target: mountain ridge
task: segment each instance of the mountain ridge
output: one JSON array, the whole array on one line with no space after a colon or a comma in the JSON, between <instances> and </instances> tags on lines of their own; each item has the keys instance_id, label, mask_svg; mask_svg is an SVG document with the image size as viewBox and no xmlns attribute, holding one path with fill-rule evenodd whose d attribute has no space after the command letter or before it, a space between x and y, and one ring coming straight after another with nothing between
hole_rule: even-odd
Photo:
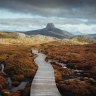
<instances>
[{"instance_id":1,"label":"mountain ridge","mask_svg":"<svg viewBox=\"0 0 96 96\"><path fill-rule=\"evenodd\" d=\"M39 35L37 34L48 36L59 38L62 38L60 39L65 38L69 38L74 35L64 30L62 30L58 28L55 27L53 23L48 23L46 27L42 29L29 31L25 32L25 34L30 35Z\"/></svg>"}]
</instances>

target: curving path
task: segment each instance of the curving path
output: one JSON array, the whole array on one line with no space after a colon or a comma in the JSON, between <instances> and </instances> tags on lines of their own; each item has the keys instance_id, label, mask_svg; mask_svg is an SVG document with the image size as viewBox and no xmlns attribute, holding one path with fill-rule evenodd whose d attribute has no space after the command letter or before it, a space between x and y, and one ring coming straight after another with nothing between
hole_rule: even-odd
<instances>
[{"instance_id":1,"label":"curving path","mask_svg":"<svg viewBox=\"0 0 96 96\"><path fill-rule=\"evenodd\" d=\"M42 54L43 53L38 53L38 51L36 50L32 50L32 53L37 54L37 56L34 61L35 61L35 62L38 66L38 70L36 74L32 83L31 92L31 96L61 96L56 86L55 82L54 71L50 63L48 63L45 61L46 55Z\"/></svg>"}]
</instances>

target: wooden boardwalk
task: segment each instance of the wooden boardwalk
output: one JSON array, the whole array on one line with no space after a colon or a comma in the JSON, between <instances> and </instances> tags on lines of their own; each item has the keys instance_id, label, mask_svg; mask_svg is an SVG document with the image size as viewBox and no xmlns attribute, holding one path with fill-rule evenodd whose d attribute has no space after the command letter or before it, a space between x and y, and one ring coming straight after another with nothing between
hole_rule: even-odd
<instances>
[{"instance_id":1,"label":"wooden boardwalk","mask_svg":"<svg viewBox=\"0 0 96 96\"><path fill-rule=\"evenodd\" d=\"M47 63L45 60L46 56L44 54L40 53L37 52L39 51L33 50L31 51L35 54L37 54L37 56L34 61L35 61L35 62L38 66L38 70L32 83L31 92L31 96L61 96L56 86L54 74L54 71L50 63Z\"/></svg>"}]
</instances>

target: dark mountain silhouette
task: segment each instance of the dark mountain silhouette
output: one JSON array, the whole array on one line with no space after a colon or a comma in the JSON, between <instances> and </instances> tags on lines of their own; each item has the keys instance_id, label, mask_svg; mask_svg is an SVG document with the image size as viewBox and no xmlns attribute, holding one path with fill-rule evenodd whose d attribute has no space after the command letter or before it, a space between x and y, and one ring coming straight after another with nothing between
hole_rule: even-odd
<instances>
[{"instance_id":1,"label":"dark mountain silhouette","mask_svg":"<svg viewBox=\"0 0 96 96\"><path fill-rule=\"evenodd\" d=\"M39 35L37 34L48 36L59 38L69 38L74 35L66 31L64 31L55 27L53 23L48 23L46 27L46 28L41 29L37 30L29 31L25 32L25 34L30 35Z\"/></svg>"}]
</instances>

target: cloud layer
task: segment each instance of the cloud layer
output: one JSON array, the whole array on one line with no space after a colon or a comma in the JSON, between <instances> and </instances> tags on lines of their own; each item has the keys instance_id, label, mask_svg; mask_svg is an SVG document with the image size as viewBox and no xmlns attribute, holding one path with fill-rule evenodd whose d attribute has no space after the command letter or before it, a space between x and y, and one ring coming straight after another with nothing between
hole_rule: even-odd
<instances>
[{"instance_id":1,"label":"cloud layer","mask_svg":"<svg viewBox=\"0 0 96 96\"><path fill-rule=\"evenodd\" d=\"M80 18L90 18L88 19L96 18L96 0L0 0L0 7L2 8L6 8L11 10L12 11L23 12L27 12L31 14L31 13L35 15L50 16L65 17Z\"/></svg>"},{"instance_id":2,"label":"cloud layer","mask_svg":"<svg viewBox=\"0 0 96 96\"><path fill-rule=\"evenodd\" d=\"M64 30L66 30L73 33L74 32L90 33L96 33L96 0L0 0L0 30L9 30L7 29L14 31L24 31L36 29L42 28L47 25L46 24L51 22L55 24L56 26L56 27L60 28ZM29 18L30 19L25 19L25 18ZM10 21L11 18L11 23ZM23 19L20 19L21 18Z\"/></svg>"},{"instance_id":3,"label":"cloud layer","mask_svg":"<svg viewBox=\"0 0 96 96\"><path fill-rule=\"evenodd\" d=\"M85 34L91 34L96 33L96 24L85 24L81 22L83 21L78 20L80 19L75 20L76 22L74 24L72 23L74 20L69 19L67 20L68 19L58 18L60 19L56 18L50 18L48 19L44 17L37 17L39 16L35 17L34 19L34 17L30 19L31 18L27 19L22 18L24 19L19 18L21 19L1 19L0 22L0 30L5 31L24 31L35 30L40 29L46 27L47 23L53 22L57 28L61 28L60 29L68 31L74 34L74 33L78 34L78 32Z\"/></svg>"}]
</instances>

